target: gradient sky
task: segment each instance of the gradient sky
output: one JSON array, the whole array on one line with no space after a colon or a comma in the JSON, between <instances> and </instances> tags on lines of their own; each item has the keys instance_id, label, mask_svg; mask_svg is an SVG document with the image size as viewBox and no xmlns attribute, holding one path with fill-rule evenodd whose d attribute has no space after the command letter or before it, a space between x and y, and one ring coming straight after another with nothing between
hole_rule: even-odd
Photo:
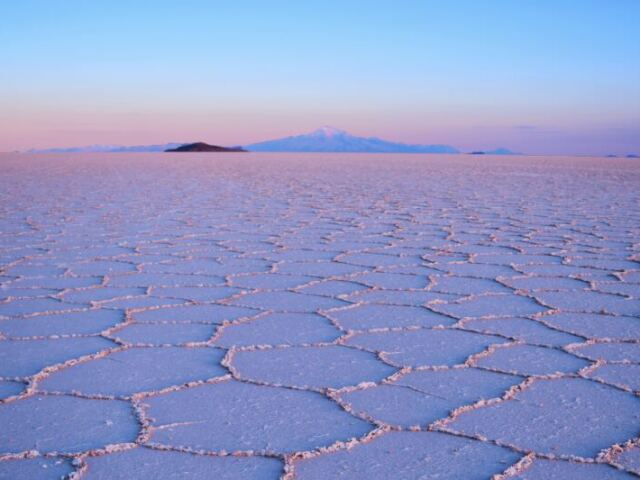
<instances>
[{"instance_id":1,"label":"gradient sky","mask_svg":"<svg viewBox=\"0 0 640 480\"><path fill-rule=\"evenodd\" d=\"M242 144L305 132L327 124L361 135L415 143L447 143L464 150L506 147L528 153L581 154L640 153L640 0L527 0L277 1L150 0L146 1L18 0L3 2L0 18L0 151L93 144L142 144L202 140L223 145Z\"/></svg>"}]
</instances>

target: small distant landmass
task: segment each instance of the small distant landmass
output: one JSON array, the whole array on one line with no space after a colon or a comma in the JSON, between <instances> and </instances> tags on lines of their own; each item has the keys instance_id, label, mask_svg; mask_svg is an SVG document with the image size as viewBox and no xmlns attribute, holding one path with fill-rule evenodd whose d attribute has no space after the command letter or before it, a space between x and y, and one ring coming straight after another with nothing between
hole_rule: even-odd
<instances>
[{"instance_id":1,"label":"small distant landmass","mask_svg":"<svg viewBox=\"0 0 640 480\"><path fill-rule=\"evenodd\" d=\"M482 151L479 150L470 152L470 154L475 155L521 155L523 154L519 152L515 152L505 148L496 148L498 149Z\"/></svg>"},{"instance_id":2,"label":"small distant landmass","mask_svg":"<svg viewBox=\"0 0 640 480\"><path fill-rule=\"evenodd\" d=\"M624 158L633 159L635 159L640 158L640 156L636 154L630 153L632 154L623 155ZM605 158L618 158L621 156L619 155L613 154L609 154L605 156L607 157Z\"/></svg>"},{"instance_id":3,"label":"small distant landmass","mask_svg":"<svg viewBox=\"0 0 640 480\"><path fill-rule=\"evenodd\" d=\"M344 153L348 152L361 153L460 153L454 146L438 144L408 144L389 141L374 137L361 137L350 134L343 130L328 126L325 126L306 134L259 142L245 146L246 150L258 152L337 152Z\"/></svg>"},{"instance_id":4,"label":"small distant landmass","mask_svg":"<svg viewBox=\"0 0 640 480\"><path fill-rule=\"evenodd\" d=\"M164 150L166 152L246 152L246 150L241 147L225 147L214 145L210 145L206 143L202 142L196 142L194 143L186 144Z\"/></svg>"}]
</instances>

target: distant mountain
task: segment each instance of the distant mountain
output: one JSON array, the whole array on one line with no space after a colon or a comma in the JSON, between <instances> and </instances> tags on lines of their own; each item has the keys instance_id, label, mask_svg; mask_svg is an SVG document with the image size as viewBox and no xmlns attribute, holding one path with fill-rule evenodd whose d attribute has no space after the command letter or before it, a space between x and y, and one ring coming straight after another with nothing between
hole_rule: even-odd
<instances>
[{"instance_id":1,"label":"distant mountain","mask_svg":"<svg viewBox=\"0 0 640 480\"><path fill-rule=\"evenodd\" d=\"M240 147L231 147L231 148L212 145L202 142L198 142L194 143L181 145L177 147L164 150L166 152L247 152Z\"/></svg>"},{"instance_id":2,"label":"distant mountain","mask_svg":"<svg viewBox=\"0 0 640 480\"><path fill-rule=\"evenodd\" d=\"M99 153L115 153L138 152L162 152L168 149L179 147L185 143L169 143L165 144L131 146L111 145L96 145L76 147L42 149L36 149L28 150L27 153L90 153L94 152Z\"/></svg>"},{"instance_id":3,"label":"distant mountain","mask_svg":"<svg viewBox=\"0 0 640 480\"><path fill-rule=\"evenodd\" d=\"M493 155L522 155L522 153L513 151L506 148L497 148L497 149L485 151L486 154Z\"/></svg>"},{"instance_id":4,"label":"distant mountain","mask_svg":"<svg viewBox=\"0 0 640 480\"><path fill-rule=\"evenodd\" d=\"M373 137L358 137L336 128L325 126L310 133L297 136L293 136L246 145L245 148L250 151L263 152L357 152L380 153L459 153L457 149L448 145L423 145L407 144L388 141Z\"/></svg>"}]
</instances>

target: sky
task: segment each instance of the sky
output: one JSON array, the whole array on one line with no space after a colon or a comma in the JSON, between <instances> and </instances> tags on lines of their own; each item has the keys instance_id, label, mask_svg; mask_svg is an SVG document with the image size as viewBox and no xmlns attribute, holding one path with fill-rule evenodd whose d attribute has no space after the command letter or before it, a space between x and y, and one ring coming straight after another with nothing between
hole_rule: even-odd
<instances>
[{"instance_id":1,"label":"sky","mask_svg":"<svg viewBox=\"0 0 640 480\"><path fill-rule=\"evenodd\" d=\"M200 140L222 145L240 145L310 131L329 124L356 135L381 137L392 141L450 144L464 151L502 147L533 154L621 154L640 152L640 0L480 0L319 1L127 0L83 1L20 0L3 2L0 18L0 151L99 144L135 145Z\"/></svg>"}]
</instances>

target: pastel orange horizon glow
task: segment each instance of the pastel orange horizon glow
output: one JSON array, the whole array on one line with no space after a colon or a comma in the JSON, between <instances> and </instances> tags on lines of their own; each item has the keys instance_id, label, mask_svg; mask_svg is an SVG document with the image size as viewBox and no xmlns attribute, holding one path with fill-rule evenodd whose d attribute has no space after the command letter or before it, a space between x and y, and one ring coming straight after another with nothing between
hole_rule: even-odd
<instances>
[{"instance_id":1,"label":"pastel orange horizon glow","mask_svg":"<svg viewBox=\"0 0 640 480\"><path fill-rule=\"evenodd\" d=\"M0 81L0 151L54 148L98 144L139 145L199 141L223 145L242 145L312 131L325 123L359 136L373 136L406 143L449 144L463 151L502 147L533 154L640 154L640 34L634 24L640 16L640 2L553 1L521 2L460 0L449 6L438 2L407 1L399 5L371 5L366 2L292 2L215 4L197 0L182 2L72 2L54 5L46 1L28 0L6 4L0 39L0 61L4 68Z\"/></svg>"}]
</instances>

